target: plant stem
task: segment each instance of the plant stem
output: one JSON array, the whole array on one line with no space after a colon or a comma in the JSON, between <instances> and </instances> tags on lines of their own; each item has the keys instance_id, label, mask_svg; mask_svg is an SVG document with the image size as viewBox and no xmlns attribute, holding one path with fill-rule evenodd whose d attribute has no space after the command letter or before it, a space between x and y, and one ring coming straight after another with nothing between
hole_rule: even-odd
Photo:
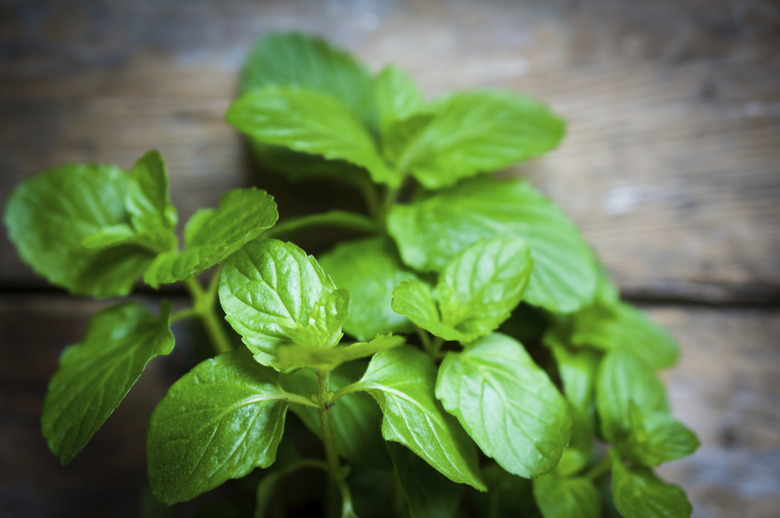
<instances>
[{"instance_id":1,"label":"plant stem","mask_svg":"<svg viewBox=\"0 0 780 518\"><path fill-rule=\"evenodd\" d=\"M376 220L378 216L372 213L373 219L361 214L337 210L314 214L286 219L264 233L265 238L286 238L300 231L320 227L332 227L371 234L376 233L382 229Z\"/></svg>"},{"instance_id":2,"label":"plant stem","mask_svg":"<svg viewBox=\"0 0 780 518\"><path fill-rule=\"evenodd\" d=\"M193 308L186 308L171 315L171 319L169 320L173 323L183 319L199 316L198 312Z\"/></svg>"},{"instance_id":3,"label":"plant stem","mask_svg":"<svg viewBox=\"0 0 780 518\"><path fill-rule=\"evenodd\" d=\"M208 291L204 290L198 280L192 277L185 280L185 284L193 300L193 311L201 320L211 340L213 346L216 353L219 354L232 350L229 338L225 333L221 323L217 317L214 310L215 305L219 274L219 268L214 274L211 282Z\"/></svg>"},{"instance_id":4,"label":"plant stem","mask_svg":"<svg viewBox=\"0 0 780 518\"><path fill-rule=\"evenodd\" d=\"M375 220L381 224L384 222L383 212L375 186L370 179L366 179L361 182L361 188L363 192L368 211Z\"/></svg>"},{"instance_id":5,"label":"plant stem","mask_svg":"<svg viewBox=\"0 0 780 518\"><path fill-rule=\"evenodd\" d=\"M430 352L431 357L434 362L441 359L446 355L441 352L441 349L446 340L440 337L436 337L433 341L431 345L431 354Z\"/></svg>"},{"instance_id":6,"label":"plant stem","mask_svg":"<svg viewBox=\"0 0 780 518\"><path fill-rule=\"evenodd\" d=\"M364 386L358 382L356 382L349 385L343 387L332 394L331 400L331 404L333 403L342 397L351 393L365 390Z\"/></svg>"},{"instance_id":7,"label":"plant stem","mask_svg":"<svg viewBox=\"0 0 780 518\"><path fill-rule=\"evenodd\" d=\"M318 412L320 416L320 426L322 429L322 443L325 448L325 460L328 465L329 478L330 483L328 492L330 501L332 501L334 491L341 486L341 468L339 465L339 457L336 451L336 442L333 436L333 428L330 423L330 408L332 404L330 401L330 390L328 387L328 379L330 376L330 369L317 369L317 401L319 404ZM329 505L327 506L328 512L333 507Z\"/></svg>"},{"instance_id":8,"label":"plant stem","mask_svg":"<svg viewBox=\"0 0 780 518\"><path fill-rule=\"evenodd\" d=\"M606 474L610 470L612 465L612 461L609 455L608 455L600 461L589 469L583 476L591 480L595 480Z\"/></svg>"},{"instance_id":9,"label":"plant stem","mask_svg":"<svg viewBox=\"0 0 780 518\"><path fill-rule=\"evenodd\" d=\"M424 350L429 356L432 355L432 344L430 336L425 330L415 325L415 329L419 337Z\"/></svg>"}]
</instances>

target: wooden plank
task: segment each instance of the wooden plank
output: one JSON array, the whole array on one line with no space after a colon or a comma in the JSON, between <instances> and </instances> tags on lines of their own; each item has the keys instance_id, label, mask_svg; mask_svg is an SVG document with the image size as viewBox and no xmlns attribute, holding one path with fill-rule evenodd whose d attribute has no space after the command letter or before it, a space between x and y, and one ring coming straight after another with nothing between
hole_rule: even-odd
<instances>
[{"instance_id":1,"label":"wooden plank","mask_svg":"<svg viewBox=\"0 0 780 518\"><path fill-rule=\"evenodd\" d=\"M214 204L220 192L238 186L267 181L247 169L239 140L222 118L233 94L236 74L252 40L265 30L294 27L322 34L366 59L374 70L387 61L405 66L431 96L456 88L495 87L528 92L546 101L569 120L569 134L560 151L517 168L563 205L586 235L626 291L646 296L735 301L780 300L780 145L780 74L778 8L769 0L751 0L734 7L728 2L523 2L477 1L388 3L375 0L356 3L287 1L253 2L236 0L205 6L144 2L99 4L87 1L32 9L10 6L0 18L0 170L0 197L3 201L14 185L42 168L69 161L113 162L127 167L149 147L161 149L171 170L174 199L185 218L197 208ZM4 240L0 249L0 287L41 286Z\"/></svg>"},{"instance_id":2,"label":"wooden plank","mask_svg":"<svg viewBox=\"0 0 780 518\"><path fill-rule=\"evenodd\" d=\"M71 465L61 468L48 451L39 431L39 414L49 377L54 372L62 346L79 341L91 314L108 304L51 296L17 295L0 297L0 392L4 395L0 405L0 509L20 510L8 515L74 516L134 516L145 481L144 439L150 412L173 381L192 365L194 330L181 323L176 326L177 345L173 355L155 360L128 397ZM675 308L670 306L652 308L649 314L667 326L678 337L683 353L681 364L664 375L675 415L699 433L703 446L694 456L662 467L660 473L666 479L685 487L697 510L695 516L719 518L773 518L780 503L780 406L780 385L775 381L780 365L777 337L780 333L780 310L744 309ZM154 307L154 299L138 299ZM294 419L289 420L287 430L292 430Z\"/></svg>"}]
</instances>

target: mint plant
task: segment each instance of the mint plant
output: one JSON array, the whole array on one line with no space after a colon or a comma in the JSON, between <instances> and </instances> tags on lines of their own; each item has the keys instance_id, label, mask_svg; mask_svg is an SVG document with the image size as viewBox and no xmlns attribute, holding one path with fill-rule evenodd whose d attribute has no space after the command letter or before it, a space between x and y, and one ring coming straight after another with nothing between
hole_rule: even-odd
<instances>
[{"instance_id":1,"label":"mint plant","mask_svg":"<svg viewBox=\"0 0 780 518\"><path fill-rule=\"evenodd\" d=\"M43 171L20 185L8 199L5 222L20 255L38 273L74 294L102 298L128 295L140 277L153 288L182 281L192 298L191 306L174 313L164 298L157 313L136 302L123 302L95 314L81 343L67 347L49 387L42 414L42 431L52 452L66 465L76 456L124 398L151 359L171 352L175 343L170 324L189 317L202 320L215 352L173 384L152 414L146 445L151 492L164 504L183 502L263 467L256 494L255 517L284 507L275 494L283 480L308 467L326 472L329 497L321 504L325 514L343 516L539 516L557 518L690 516L692 509L682 489L658 479L652 468L692 453L699 446L695 434L671 416L657 371L675 364L678 350L668 333L621 299L594 254L562 210L522 178L498 179L488 173L554 149L564 135L564 122L538 101L508 92L480 91L457 93L428 102L408 75L393 65L372 76L349 55L310 35L281 33L264 37L251 53L226 120L245 135L258 161L297 182L321 176L363 195L367 214L339 210L279 221L274 198L260 188L237 189L224 194L216 208L197 211L184 226L182 247L176 234L177 212L169 200L166 167L158 151L150 151L129 171L106 165L68 165ZM324 226L341 227L361 237L336 243L317 259L284 238ZM305 426L321 441L323 457L303 456L286 439L289 426ZM220 308L240 343L223 324ZM212 269L208 285L200 278Z\"/></svg>"}]
</instances>

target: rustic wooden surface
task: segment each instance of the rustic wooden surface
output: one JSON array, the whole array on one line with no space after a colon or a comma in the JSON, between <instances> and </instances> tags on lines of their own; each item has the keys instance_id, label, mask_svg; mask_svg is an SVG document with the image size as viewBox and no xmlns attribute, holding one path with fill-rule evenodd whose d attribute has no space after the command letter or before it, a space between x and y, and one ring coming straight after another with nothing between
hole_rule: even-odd
<instances>
[{"instance_id":1,"label":"rustic wooden surface","mask_svg":"<svg viewBox=\"0 0 780 518\"><path fill-rule=\"evenodd\" d=\"M671 328L683 347L683 361L666 377L677 414L699 432L704 445L695 456L663 468L663 475L688 489L699 517L776 517L780 498L780 384L774 379L780 365L780 59L780 7L776 2L755 0L565 1L382 1L376 0L172 2L148 0L129 2L89 0L44 3L0 0L0 210L10 189L40 169L70 161L112 162L127 167L148 148L160 148L170 167L173 197L184 219L197 208L215 204L221 191L267 180L250 174L239 138L222 118L234 92L237 71L252 41L265 30L294 28L320 34L358 54L375 70L389 61L408 69L430 96L457 88L496 87L531 93L547 102L569 121L567 137L560 150L512 171L527 176L564 207L592 243L628 297L649 304L652 314ZM58 468L38 433L38 415L47 380L63 345L77 341L97 303L64 299L24 267L3 234L0 245L0 516L135 515L143 468L144 419L187 354L161 361L71 468Z\"/></svg>"}]
</instances>

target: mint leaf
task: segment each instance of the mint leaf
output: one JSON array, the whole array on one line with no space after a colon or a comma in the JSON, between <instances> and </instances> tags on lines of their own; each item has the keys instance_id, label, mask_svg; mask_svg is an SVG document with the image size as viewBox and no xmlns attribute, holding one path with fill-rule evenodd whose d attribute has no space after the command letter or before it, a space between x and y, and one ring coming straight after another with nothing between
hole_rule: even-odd
<instances>
[{"instance_id":1,"label":"mint leaf","mask_svg":"<svg viewBox=\"0 0 780 518\"><path fill-rule=\"evenodd\" d=\"M582 349L571 350L559 342L552 335L547 335L544 342L551 348L558 367L558 373L562 381L564 394L574 407L587 416L592 414L594 399L594 387L601 356L594 351Z\"/></svg>"},{"instance_id":2,"label":"mint leaf","mask_svg":"<svg viewBox=\"0 0 780 518\"><path fill-rule=\"evenodd\" d=\"M274 462L277 449L282 437L287 406L286 394L279 384L275 372L259 365L242 352L234 351L200 363L176 382L157 406L151 417L147 446L148 475L152 492L162 502L169 505L191 499L218 486L229 479L244 477L256 467L268 467Z\"/></svg>"},{"instance_id":3,"label":"mint leaf","mask_svg":"<svg viewBox=\"0 0 780 518\"><path fill-rule=\"evenodd\" d=\"M63 465L68 463L82 450L93 435L118 406L138 379L146 366L154 357L171 353L175 340L169 329L170 303L163 300L160 317L153 315L141 304L129 302L110 307L92 317L83 341L66 349L61 358L59 368L51 380L44 403L41 420L43 434L51 451L58 457Z\"/></svg>"},{"instance_id":4,"label":"mint leaf","mask_svg":"<svg viewBox=\"0 0 780 518\"><path fill-rule=\"evenodd\" d=\"M630 428L630 419L629 410L632 403L641 411L661 411L667 408L666 397L664 387L651 369L627 352L615 351L606 355L602 361L598 371L596 390L596 403L603 436L611 442L616 442L626 435Z\"/></svg>"},{"instance_id":5,"label":"mint leaf","mask_svg":"<svg viewBox=\"0 0 780 518\"><path fill-rule=\"evenodd\" d=\"M256 238L266 230L272 227L279 217L273 197L265 191L252 188L233 190L223 194L216 209L202 209L194 213L184 228L185 248L181 251L171 251L158 255L144 273L144 281L156 288L160 285L181 281L198 274L223 261L238 250L246 243Z\"/></svg>"},{"instance_id":6,"label":"mint leaf","mask_svg":"<svg viewBox=\"0 0 780 518\"><path fill-rule=\"evenodd\" d=\"M631 401L629 409L630 432L626 440L617 446L622 457L644 466L653 467L658 466L665 462L679 459L691 454L697 449L700 443L695 433L684 425L669 415L663 412L643 412Z\"/></svg>"},{"instance_id":7,"label":"mint leaf","mask_svg":"<svg viewBox=\"0 0 780 518\"><path fill-rule=\"evenodd\" d=\"M407 149L432 121L434 117L432 113L422 112L403 119L392 121L383 127L381 136L383 156L392 164L398 167L404 167L400 162Z\"/></svg>"},{"instance_id":8,"label":"mint leaf","mask_svg":"<svg viewBox=\"0 0 780 518\"><path fill-rule=\"evenodd\" d=\"M551 348L558 367L558 374L562 382L564 394L570 406L572 421L571 440L554 472L560 475L569 476L579 472L588 462L591 456L593 444L591 436L595 428L594 404L596 376L601 356L593 350L579 349L572 350L561 344L553 334L547 334L544 339L545 343Z\"/></svg>"},{"instance_id":9,"label":"mint leaf","mask_svg":"<svg viewBox=\"0 0 780 518\"><path fill-rule=\"evenodd\" d=\"M370 238L340 244L319 258L320 264L338 286L346 289L350 292L351 308L344 325L344 330L360 340L365 340L378 334L405 331L410 327L408 320L391 309L391 301L394 287L406 280L416 279L416 275L404 267L398 258L392 244L381 238Z\"/></svg>"},{"instance_id":10,"label":"mint leaf","mask_svg":"<svg viewBox=\"0 0 780 518\"><path fill-rule=\"evenodd\" d=\"M501 181L486 177L471 180L439 192L424 200L409 205L392 207L388 217L388 230L397 242L404 262L417 269L439 271L463 248L485 237L498 236L512 236L521 238L529 247L535 265L524 297L528 303L556 312L571 312L593 301L598 273L592 252L575 227L560 209L523 180Z\"/></svg>"},{"instance_id":11,"label":"mint leaf","mask_svg":"<svg viewBox=\"0 0 780 518\"><path fill-rule=\"evenodd\" d=\"M566 477L579 473L590 461L593 451L593 438L592 440L593 426L592 421L590 416L584 413L569 403L569 407L572 424L569 443L554 470L555 474Z\"/></svg>"},{"instance_id":12,"label":"mint leaf","mask_svg":"<svg viewBox=\"0 0 780 518\"><path fill-rule=\"evenodd\" d=\"M528 247L520 240L510 237L496 237L480 240L464 249L452 259L441 273L436 291L442 322L470 335L483 336L495 330L503 321L507 319L523 297L533 266Z\"/></svg>"},{"instance_id":13,"label":"mint leaf","mask_svg":"<svg viewBox=\"0 0 780 518\"><path fill-rule=\"evenodd\" d=\"M592 481L586 478L561 478L554 475L546 475L533 480L533 494L544 518L599 518L601 514L601 502L597 491Z\"/></svg>"},{"instance_id":14,"label":"mint leaf","mask_svg":"<svg viewBox=\"0 0 780 518\"><path fill-rule=\"evenodd\" d=\"M350 461L362 465L381 467L388 466L388 460L384 452L384 442L379 432L381 412L368 394L359 392L352 392L338 399L329 410L336 448L339 454ZM285 389L307 397L317 393L317 378L313 369L302 369L283 377L282 382ZM329 389L334 392L357 381L364 372L366 364L358 362L340 366L329 373ZM301 405L293 405L291 409L315 435L320 436L322 430L317 409Z\"/></svg>"},{"instance_id":15,"label":"mint leaf","mask_svg":"<svg viewBox=\"0 0 780 518\"><path fill-rule=\"evenodd\" d=\"M327 349L321 349L298 345L287 345L279 347L277 351L277 359L273 365L281 371L285 371L303 367L311 367L323 369L331 369L350 361L371 356L378 352L400 346L405 343L405 338L400 336L386 335L380 335L368 342L360 342L348 345L342 345Z\"/></svg>"},{"instance_id":16,"label":"mint leaf","mask_svg":"<svg viewBox=\"0 0 780 518\"><path fill-rule=\"evenodd\" d=\"M411 77L399 67L392 65L387 65L374 79L373 85L384 135L384 129L394 122L408 118L418 113L424 106L423 95Z\"/></svg>"},{"instance_id":17,"label":"mint leaf","mask_svg":"<svg viewBox=\"0 0 780 518\"><path fill-rule=\"evenodd\" d=\"M84 237L81 241L81 245L88 250L103 250L121 246L135 246L147 249L155 253L173 250L177 245L177 239L172 230L162 227L148 229L136 232L129 224L118 224L105 227Z\"/></svg>"},{"instance_id":18,"label":"mint leaf","mask_svg":"<svg viewBox=\"0 0 780 518\"><path fill-rule=\"evenodd\" d=\"M239 334L260 363L270 365L274 364L279 346L296 342L302 346L313 348L326 348L335 346L340 336L340 325L346 309L342 291L335 293L337 288L315 260L294 244L275 240L257 240L246 245L224 263L219 290L219 298L227 320Z\"/></svg>"},{"instance_id":19,"label":"mint leaf","mask_svg":"<svg viewBox=\"0 0 780 518\"><path fill-rule=\"evenodd\" d=\"M393 291L393 298L391 304L393 311L408 318L415 324L436 336L452 341L459 341L463 343L467 343L475 339L476 335L462 332L449 325L443 324L441 318L433 291L428 284L416 279L412 279L399 284Z\"/></svg>"},{"instance_id":20,"label":"mint leaf","mask_svg":"<svg viewBox=\"0 0 780 518\"><path fill-rule=\"evenodd\" d=\"M296 87L267 87L246 93L234 101L226 115L227 121L241 132L262 143L282 146L301 152L321 155L329 160L341 159L366 169L374 182L387 184L393 187L400 186L401 176L384 162L369 131L341 101L327 94L315 90Z\"/></svg>"},{"instance_id":21,"label":"mint leaf","mask_svg":"<svg viewBox=\"0 0 780 518\"><path fill-rule=\"evenodd\" d=\"M453 482L465 483L480 490L486 490L480 478L476 453L470 440L453 418L445 413L434 397L436 369L431 360L421 351L411 346L404 346L378 353L372 358L366 372L358 383L375 398L383 412L382 435L387 441L399 442L410 449Z\"/></svg>"},{"instance_id":22,"label":"mint leaf","mask_svg":"<svg viewBox=\"0 0 780 518\"><path fill-rule=\"evenodd\" d=\"M509 237L495 237L481 240L467 247L454 257L441 274L434 292L420 280L402 282L393 292L392 308L397 313L408 317L417 325L446 340L457 340L466 343L492 332L507 318L523 296L533 265L528 248L519 240Z\"/></svg>"},{"instance_id":23,"label":"mint leaf","mask_svg":"<svg viewBox=\"0 0 780 518\"><path fill-rule=\"evenodd\" d=\"M432 108L436 116L409 146L399 160L399 168L403 171L408 171L428 189L438 189L451 186L463 178L504 168L512 164L544 153L556 147L564 135L565 123L540 103L528 97L500 91L476 91L455 94L436 102Z\"/></svg>"},{"instance_id":24,"label":"mint leaf","mask_svg":"<svg viewBox=\"0 0 780 518\"><path fill-rule=\"evenodd\" d=\"M521 344L507 336L494 333L475 342L459 353L449 352L440 366L436 387L436 395L447 411L455 416L485 454L493 458L510 473L529 478L548 472L556 465L569 441L570 419L567 404L545 372L534 363Z\"/></svg>"},{"instance_id":25,"label":"mint leaf","mask_svg":"<svg viewBox=\"0 0 780 518\"><path fill-rule=\"evenodd\" d=\"M615 350L625 350L655 369L670 367L676 363L679 353L674 340L664 328L648 319L640 310L624 303L617 303L607 309L607 313L598 314L588 313L576 317L574 330L570 339L573 345L588 346L608 351Z\"/></svg>"},{"instance_id":26,"label":"mint leaf","mask_svg":"<svg viewBox=\"0 0 780 518\"><path fill-rule=\"evenodd\" d=\"M131 223L123 201L131 183L131 177L118 167L109 165L76 165L72 164L46 170L27 180L13 191L7 201L5 220L11 241L15 244L21 257L38 273L54 284L65 288L74 294L89 295L100 298L127 294L154 256L155 252L140 247L123 245L104 249L89 249L81 244L84 239L107 228Z\"/></svg>"},{"instance_id":27,"label":"mint leaf","mask_svg":"<svg viewBox=\"0 0 780 518\"><path fill-rule=\"evenodd\" d=\"M296 323L292 325L282 325L282 329L295 344L311 349L321 349L335 346L343 336L341 329L343 323L346 318L349 307L349 292L342 289L325 292L313 306L307 323L303 325Z\"/></svg>"},{"instance_id":28,"label":"mint leaf","mask_svg":"<svg viewBox=\"0 0 780 518\"><path fill-rule=\"evenodd\" d=\"M406 448L399 445L388 442L386 446L390 455L408 506L411 518L450 518L454 516L458 508L463 492L463 487L452 482L432 468Z\"/></svg>"},{"instance_id":29,"label":"mint leaf","mask_svg":"<svg viewBox=\"0 0 780 518\"><path fill-rule=\"evenodd\" d=\"M136 162L131 174L132 179L125 200L127 208L133 226L137 231L161 228L172 229L177 225L177 211L169 199L167 171L162 157L158 151L154 150L148 152Z\"/></svg>"},{"instance_id":30,"label":"mint leaf","mask_svg":"<svg viewBox=\"0 0 780 518\"><path fill-rule=\"evenodd\" d=\"M377 117L372 80L367 71L345 51L334 47L321 38L294 32L270 34L259 40L251 52L242 71L239 88L242 93L270 86L295 86L308 88L329 94L343 103L359 118L370 127L375 127Z\"/></svg>"},{"instance_id":31,"label":"mint leaf","mask_svg":"<svg viewBox=\"0 0 780 518\"><path fill-rule=\"evenodd\" d=\"M624 466L616 453L611 452L613 460L612 467L612 493L616 507L623 517L638 518L687 518L691 516L693 509L681 487L665 483L656 477L651 470L645 468Z\"/></svg>"}]
</instances>

